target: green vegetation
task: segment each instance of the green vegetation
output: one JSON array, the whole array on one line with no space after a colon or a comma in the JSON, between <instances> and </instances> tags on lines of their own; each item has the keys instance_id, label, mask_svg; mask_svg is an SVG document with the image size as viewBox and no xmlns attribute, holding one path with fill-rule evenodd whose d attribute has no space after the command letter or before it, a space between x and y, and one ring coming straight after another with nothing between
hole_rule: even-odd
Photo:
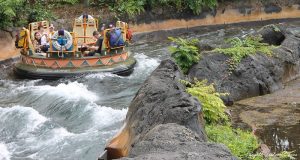
<instances>
[{"instance_id":1,"label":"green vegetation","mask_svg":"<svg viewBox=\"0 0 300 160\"><path fill-rule=\"evenodd\" d=\"M12 27L14 22L16 22L16 20L15 20L18 16L17 10L22 7L22 5L24 2L24 0L0 0L0 28L5 28Z\"/></svg>"},{"instance_id":2,"label":"green vegetation","mask_svg":"<svg viewBox=\"0 0 300 160\"><path fill-rule=\"evenodd\" d=\"M250 155L254 152L253 151L259 147L259 144L257 138L250 132L243 131L239 129L234 129L231 127L227 125L224 126L220 125L207 125L205 128L206 131L209 139L214 142L221 143L225 144L230 150L232 154L242 159L249 159Z\"/></svg>"},{"instance_id":3,"label":"green vegetation","mask_svg":"<svg viewBox=\"0 0 300 160\"><path fill-rule=\"evenodd\" d=\"M50 20L54 18L54 17L51 12L50 12L46 1L39 2L34 4L31 4L25 0L0 0L0 28L4 29L7 28L15 26L25 26L29 23L35 21L46 20L44 19Z\"/></svg>"},{"instance_id":4,"label":"green vegetation","mask_svg":"<svg viewBox=\"0 0 300 160\"><path fill-rule=\"evenodd\" d=\"M140 1L134 0L120 0L118 3L120 4L118 5L113 9L117 10L118 13L125 13L131 18L135 16L140 14L140 13L144 12L144 9L145 1L141 0Z\"/></svg>"},{"instance_id":5,"label":"green vegetation","mask_svg":"<svg viewBox=\"0 0 300 160\"><path fill-rule=\"evenodd\" d=\"M226 107L220 97L227 94L217 92L212 84L207 84L207 80L199 81L195 79L193 83L182 80L181 79L181 83L185 84L187 87L186 91L197 98L201 102L205 120L207 125L205 126L205 130L207 134L210 141L223 144L227 146L230 150L233 155L241 159L246 160L278 160L276 159L285 160L294 160L295 155L291 152L284 151L278 154L272 154L266 157L260 153L254 154L257 149L259 145L258 139L250 132L239 129L234 129L229 125L228 118L225 112Z\"/></svg>"},{"instance_id":6,"label":"green vegetation","mask_svg":"<svg viewBox=\"0 0 300 160\"><path fill-rule=\"evenodd\" d=\"M214 88L213 84L207 84L206 80L201 81L195 80L193 84L186 81L181 82L187 86L186 91L197 98L201 102L205 120L207 125L206 125L205 129L210 140L217 143L222 143L226 145L231 151L234 155L242 159L248 158L258 147L259 145L258 141L255 136L248 132L243 131L239 129L234 129L229 126L227 114L225 112L226 107L220 97L227 94L216 92L215 88Z\"/></svg>"},{"instance_id":7,"label":"green vegetation","mask_svg":"<svg viewBox=\"0 0 300 160\"><path fill-rule=\"evenodd\" d=\"M193 39L189 40L180 38L175 38L169 37L170 40L176 43L177 46L175 47L172 46L168 48L170 49L171 55L175 60L177 64L182 70L185 73L187 73L191 66L199 61L200 57L200 55L198 49L195 45L196 45L198 41L197 39Z\"/></svg>"},{"instance_id":8,"label":"green vegetation","mask_svg":"<svg viewBox=\"0 0 300 160\"><path fill-rule=\"evenodd\" d=\"M294 160L297 158L293 157L297 155L293 153L295 151L290 152L286 151L282 151L281 153L274 155L280 158L280 160Z\"/></svg>"},{"instance_id":9,"label":"green vegetation","mask_svg":"<svg viewBox=\"0 0 300 160\"><path fill-rule=\"evenodd\" d=\"M155 0L157 1L149 0L121 0L116 2L118 3L115 5L115 9L123 14L126 14L132 17L141 13L145 10L148 9L153 9L159 7L159 8L170 7L175 9L180 12L185 11L192 11L194 14L199 15L202 11L203 8L208 8L212 9L216 7L217 5L217 0Z\"/></svg>"},{"instance_id":10,"label":"green vegetation","mask_svg":"<svg viewBox=\"0 0 300 160\"><path fill-rule=\"evenodd\" d=\"M259 153L251 155L250 156L248 159L253 160L295 160L296 158L295 159L296 154L292 153L295 151L290 152L288 151L283 151L277 154L271 154L267 156L269 157L263 157L265 156L261 153Z\"/></svg>"},{"instance_id":11,"label":"green vegetation","mask_svg":"<svg viewBox=\"0 0 300 160\"><path fill-rule=\"evenodd\" d=\"M20 26L32 21L52 18L54 17L50 11L51 7L56 6L67 5L82 4L86 6L96 6L100 8L104 8L108 7L111 11L119 16L123 15L127 15L131 18L142 13L146 10L150 11L159 8L163 9L167 7L167 8L171 8L179 12L187 12L191 11L195 14L200 14L203 8L208 8L212 9L216 7L217 3L217 0L155 0L157 1L149 0L120 0L116 1L106 0L60 0L58 1L48 0L0 0L0 28L8 28L14 26Z\"/></svg>"},{"instance_id":12,"label":"green vegetation","mask_svg":"<svg viewBox=\"0 0 300 160\"><path fill-rule=\"evenodd\" d=\"M244 39L241 39L237 37L233 38L228 40L227 43L229 43L231 47L229 48L218 48L214 50L220 53L222 53L231 57L232 58L228 61L229 65L229 70L230 72L234 70L243 58L244 58L250 55L258 53L267 54L265 55L271 56L272 54L272 50L274 47L267 44L261 42L262 40L261 36L248 36Z\"/></svg>"},{"instance_id":13,"label":"green vegetation","mask_svg":"<svg viewBox=\"0 0 300 160\"><path fill-rule=\"evenodd\" d=\"M189 87L185 90L190 94L198 98L202 105L204 114L204 118L207 124L217 123L221 121L227 121L228 119L227 115L225 113L226 106L224 104L220 96L225 95L227 94L223 93L217 93L213 85L214 84L207 84L207 80L199 81L195 79L193 84L186 81L181 81Z\"/></svg>"}]
</instances>

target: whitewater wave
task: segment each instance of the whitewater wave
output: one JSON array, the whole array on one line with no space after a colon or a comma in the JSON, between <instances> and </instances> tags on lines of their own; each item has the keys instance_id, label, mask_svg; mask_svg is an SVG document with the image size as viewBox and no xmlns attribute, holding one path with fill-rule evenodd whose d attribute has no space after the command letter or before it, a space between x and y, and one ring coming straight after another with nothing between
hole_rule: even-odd
<instances>
[{"instance_id":1,"label":"whitewater wave","mask_svg":"<svg viewBox=\"0 0 300 160\"><path fill-rule=\"evenodd\" d=\"M90 74L84 77L87 79L92 79L90 78L95 79L100 79L101 80L109 77L110 78L124 78L115 74L109 73L101 72L99 73Z\"/></svg>"},{"instance_id":2,"label":"whitewater wave","mask_svg":"<svg viewBox=\"0 0 300 160\"><path fill-rule=\"evenodd\" d=\"M6 145L4 143L0 142L0 160L10 160L11 154L8 150Z\"/></svg>"},{"instance_id":3,"label":"whitewater wave","mask_svg":"<svg viewBox=\"0 0 300 160\"><path fill-rule=\"evenodd\" d=\"M17 88L17 90L25 92L31 92L35 95L39 96L44 95L56 96L57 97L64 98L65 100L69 100L74 101L81 100L83 99L89 101L96 101L98 100L98 96L94 93L88 90L87 85L74 81L76 82L68 82L67 84L63 83L60 84L56 86L45 85L37 86L21 86Z\"/></svg>"},{"instance_id":4,"label":"whitewater wave","mask_svg":"<svg viewBox=\"0 0 300 160\"><path fill-rule=\"evenodd\" d=\"M94 103L91 103L86 106L85 112L90 112L91 110L92 116L92 120L94 124L92 126L94 127L91 129L95 129L100 130L104 128L112 125L119 122L123 121L125 118L127 113L127 109L123 108L124 109L114 109L110 107L102 106L100 106Z\"/></svg>"},{"instance_id":5,"label":"whitewater wave","mask_svg":"<svg viewBox=\"0 0 300 160\"><path fill-rule=\"evenodd\" d=\"M142 53L138 54L135 54L134 57L136 58L137 62L137 63L134 70L133 74L132 74L128 77L131 79L139 79L140 81L140 78L144 79L160 64L160 60L155 58L152 58Z\"/></svg>"},{"instance_id":6,"label":"whitewater wave","mask_svg":"<svg viewBox=\"0 0 300 160\"><path fill-rule=\"evenodd\" d=\"M104 145L104 141L101 139L108 139L117 132L118 127L114 125L124 120L128 109L115 109L108 107L98 105L90 101L84 108L81 112L77 120L74 120L74 124L83 123L80 121L85 121L82 125L91 125L84 132L78 133L74 133L69 131L65 128L58 124L50 118L46 118L34 109L29 107L20 106L16 106L9 108L0 108L0 142L9 143L9 148L14 149L9 152L4 144L0 144L0 160L4 159L7 160L13 155L12 157L39 159L62 159L76 159L76 156L83 156L82 159L91 159L84 156L93 157L98 156L93 154L89 155L81 154L93 150L97 150L92 153L100 153L99 144ZM76 150L75 155L70 155L74 150ZM110 129L105 128L110 126L114 126ZM80 116L86 117L80 120Z\"/></svg>"},{"instance_id":7,"label":"whitewater wave","mask_svg":"<svg viewBox=\"0 0 300 160\"><path fill-rule=\"evenodd\" d=\"M5 108L0 108L0 119L1 117L0 124L0 129L1 133L0 135L5 134L6 136L11 138L16 137L23 137L27 135L28 133L33 131L44 123L49 119L39 114L37 111L30 107L16 106L13 107Z\"/></svg>"}]
</instances>

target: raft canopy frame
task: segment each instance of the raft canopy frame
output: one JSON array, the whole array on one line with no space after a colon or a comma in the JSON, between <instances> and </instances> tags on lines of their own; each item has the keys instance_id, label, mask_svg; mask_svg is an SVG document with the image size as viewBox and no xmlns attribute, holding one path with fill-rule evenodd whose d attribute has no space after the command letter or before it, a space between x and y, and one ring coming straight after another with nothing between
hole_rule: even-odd
<instances>
[{"instance_id":1,"label":"raft canopy frame","mask_svg":"<svg viewBox=\"0 0 300 160\"><path fill-rule=\"evenodd\" d=\"M71 34L73 42L72 44L73 48L72 50L64 50L66 49L58 50L53 47L54 39L48 39L50 47L45 55L46 58L79 58L84 57L85 53L81 49L83 43L88 45L92 45L96 43L96 41L92 35L94 31L97 31L98 25L98 20L89 15L85 16L82 15L74 20L73 27L73 32L68 32ZM38 31L38 26L42 26L46 32L49 32L49 21L41 21L37 22L33 22L28 25L28 29L24 28L22 29L21 33L24 33L24 36L18 41L18 46L23 48L21 52L23 55L27 55L31 56L37 54L34 49L32 41L34 40L34 33ZM105 29L101 35L103 36L102 49L101 51L102 55L98 55L98 57L101 56L116 54L122 52L126 52L125 46L130 42L126 37L127 32L128 28L128 24L121 21L116 21L116 28L121 30L122 37L124 41L125 45L112 48L110 46L108 36L107 38L106 33L111 31L111 29Z\"/></svg>"}]
</instances>

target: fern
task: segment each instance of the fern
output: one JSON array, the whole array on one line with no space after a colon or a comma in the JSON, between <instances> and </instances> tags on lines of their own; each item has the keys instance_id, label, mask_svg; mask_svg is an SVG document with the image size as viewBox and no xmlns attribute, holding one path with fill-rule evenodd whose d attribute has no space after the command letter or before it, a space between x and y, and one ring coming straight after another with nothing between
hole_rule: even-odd
<instances>
[{"instance_id":1,"label":"fern","mask_svg":"<svg viewBox=\"0 0 300 160\"><path fill-rule=\"evenodd\" d=\"M186 81L182 81L182 83L191 87L189 87L185 90L190 94L198 98L198 99L201 103L203 108L204 118L207 124L216 123L217 123L221 121L227 121L228 119L227 115L225 113L226 106L224 104L220 96L224 95L228 95L224 93L217 93L213 85L214 84L207 84L207 80L199 81L195 79L195 83L193 84L190 83Z\"/></svg>"},{"instance_id":2,"label":"fern","mask_svg":"<svg viewBox=\"0 0 300 160\"><path fill-rule=\"evenodd\" d=\"M228 61L229 65L229 71L233 71L235 69L242 59L248 56L253 54L260 53L270 56L272 55L272 49L275 47L261 42L263 37L259 36L249 36L244 39L241 39L237 37L230 39L227 41L225 42L228 43L232 46L229 48L218 48L213 51L215 51L229 56L232 58Z\"/></svg>"},{"instance_id":3,"label":"fern","mask_svg":"<svg viewBox=\"0 0 300 160\"><path fill-rule=\"evenodd\" d=\"M217 0L188 0L186 1L188 8L192 10L194 14L199 15L201 13L203 8L207 7L211 9L217 6Z\"/></svg>"},{"instance_id":4,"label":"fern","mask_svg":"<svg viewBox=\"0 0 300 160\"><path fill-rule=\"evenodd\" d=\"M131 19L132 18L137 15L142 14L140 13L144 12L144 6L146 1L144 0L122 0L118 1L118 6L117 4L115 9L119 12L124 14L124 13L128 15Z\"/></svg>"},{"instance_id":5,"label":"fern","mask_svg":"<svg viewBox=\"0 0 300 160\"><path fill-rule=\"evenodd\" d=\"M243 131L239 129L234 129L228 125L224 126L218 125L206 125L205 129L207 133L209 140L214 142L221 143L225 144L230 150L232 154L242 159L250 159L251 155L254 159L254 156L252 155L253 151L259 147L259 144L257 138L250 132ZM259 156L255 157L255 158L259 158L257 157Z\"/></svg>"},{"instance_id":6,"label":"fern","mask_svg":"<svg viewBox=\"0 0 300 160\"><path fill-rule=\"evenodd\" d=\"M198 41L197 39L188 40L186 39L169 37L170 40L176 43L177 46L175 47L173 46L169 47L169 49L171 53L171 55L175 60L177 64L181 69L184 73L187 73L191 66L199 61L200 57L200 55L197 47L195 46Z\"/></svg>"}]
</instances>

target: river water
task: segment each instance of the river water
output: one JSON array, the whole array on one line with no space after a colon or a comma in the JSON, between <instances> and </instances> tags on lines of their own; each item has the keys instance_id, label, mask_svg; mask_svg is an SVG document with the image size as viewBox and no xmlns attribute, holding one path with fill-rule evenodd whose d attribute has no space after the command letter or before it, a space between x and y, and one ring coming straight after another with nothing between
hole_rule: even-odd
<instances>
[{"instance_id":1,"label":"river water","mask_svg":"<svg viewBox=\"0 0 300 160\"><path fill-rule=\"evenodd\" d=\"M48 159L85 159L89 160L96 159L103 150L108 140L117 133L123 122L126 116L127 109L132 99L144 81L159 64L161 60L169 57L168 48L169 44L167 41L153 42L148 41L145 43L136 43L130 48L131 52L137 60L137 64L133 73L127 77L122 77L107 73L97 73L69 79L62 79L55 81L33 80L22 80L14 78L11 72L11 66L6 66L7 73L0 81L0 160L15 160ZM224 34L229 37L233 35L243 36L259 26L251 27L234 26L226 29L222 29L206 27L197 34L186 34L181 36L186 37L195 37L213 41Z\"/></svg>"}]
</instances>

